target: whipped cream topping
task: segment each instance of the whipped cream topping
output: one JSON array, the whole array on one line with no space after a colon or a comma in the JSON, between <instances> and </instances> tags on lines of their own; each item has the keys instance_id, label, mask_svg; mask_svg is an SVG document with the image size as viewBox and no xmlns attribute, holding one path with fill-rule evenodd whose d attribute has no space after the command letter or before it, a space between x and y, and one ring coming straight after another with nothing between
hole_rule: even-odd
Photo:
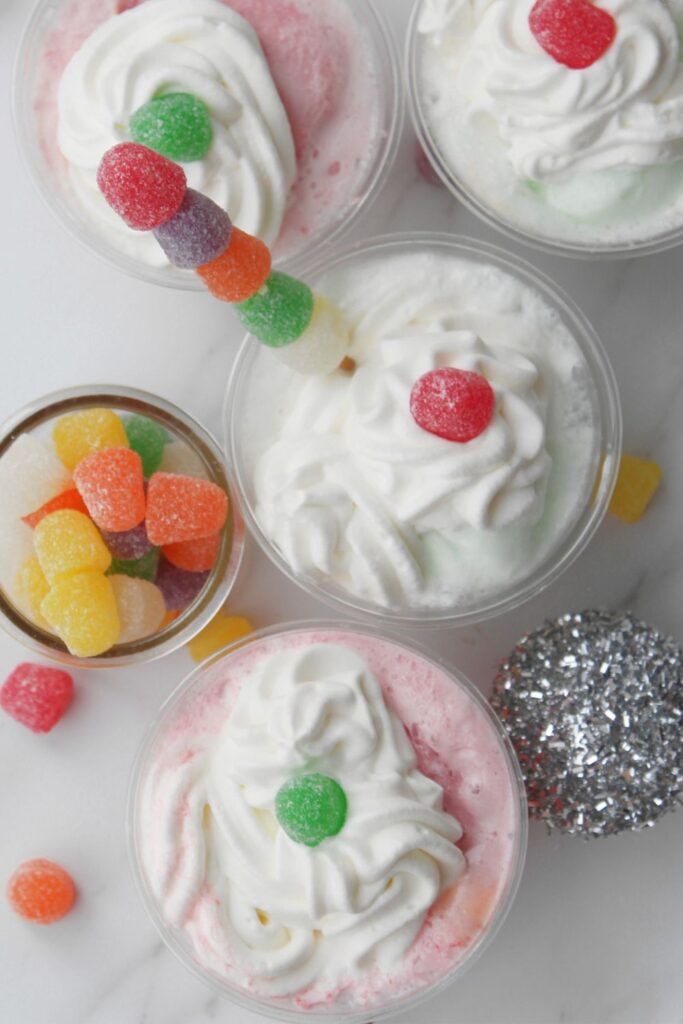
<instances>
[{"instance_id":1,"label":"whipped cream topping","mask_svg":"<svg viewBox=\"0 0 683 1024\"><path fill-rule=\"evenodd\" d=\"M140 6L108 19L89 36L65 69L59 88L58 144L68 164L70 183L78 199L112 243L150 265L163 265L168 261L150 233L131 233L104 203L96 184L96 169L106 149L129 138L127 125L131 114L158 94L188 91L209 107L214 135L211 146L204 159L184 164L189 186L206 194L226 210L238 226L272 244L279 234L287 199L297 171L290 125L256 35L247 21L219 0L148 0Z\"/></svg>"},{"instance_id":2,"label":"whipped cream topping","mask_svg":"<svg viewBox=\"0 0 683 1024\"><path fill-rule=\"evenodd\" d=\"M543 50L531 31L528 18L535 0L425 0L417 30L430 39L447 64L451 90L470 118L489 116L506 146L508 158L518 176L541 182L559 182L605 170L630 169L666 164L683 158L683 70L679 30L673 15L683 22L683 4L678 0L600 0L599 6L611 14L617 25L616 38L604 55L587 69L568 69Z\"/></svg>"},{"instance_id":3,"label":"whipped cream topping","mask_svg":"<svg viewBox=\"0 0 683 1024\"><path fill-rule=\"evenodd\" d=\"M165 920L193 933L202 963L224 974L229 967L263 995L288 995L315 984L334 988L373 966L391 970L411 946L431 905L464 871L465 859L455 844L463 833L456 819L442 811L442 788L417 770L414 751L398 718L386 708L378 681L359 654L340 644L317 644L271 655L247 676L222 732L202 745L196 740L182 758L171 748L156 764L145 784L140 811L143 869ZM311 848L295 843L279 826L274 813L276 792L284 782L305 771L320 771L335 778L347 793L348 817L340 833Z\"/></svg>"}]
</instances>

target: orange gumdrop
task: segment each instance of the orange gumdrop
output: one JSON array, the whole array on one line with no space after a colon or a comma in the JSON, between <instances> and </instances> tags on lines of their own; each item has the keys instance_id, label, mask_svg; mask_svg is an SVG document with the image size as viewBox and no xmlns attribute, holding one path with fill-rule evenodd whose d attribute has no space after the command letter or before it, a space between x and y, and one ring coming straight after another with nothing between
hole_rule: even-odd
<instances>
[{"instance_id":1,"label":"orange gumdrop","mask_svg":"<svg viewBox=\"0 0 683 1024\"><path fill-rule=\"evenodd\" d=\"M221 532L219 531L207 537L169 544L162 547L162 552L168 561L178 568L193 572L203 572L212 568L217 556L221 539Z\"/></svg>"},{"instance_id":2,"label":"orange gumdrop","mask_svg":"<svg viewBox=\"0 0 683 1024\"><path fill-rule=\"evenodd\" d=\"M50 924L64 917L70 910L76 898L75 886L69 874L57 864L45 859L35 859L24 862L12 875L7 886L7 895L13 910L23 918L42 924Z\"/></svg>"},{"instance_id":3,"label":"orange gumdrop","mask_svg":"<svg viewBox=\"0 0 683 1024\"><path fill-rule=\"evenodd\" d=\"M100 529L113 532L123 532L138 526L145 517L145 498L142 462L138 453L128 448L105 448L87 456L79 462L74 471L74 481L86 505L91 518Z\"/></svg>"},{"instance_id":4,"label":"orange gumdrop","mask_svg":"<svg viewBox=\"0 0 683 1024\"><path fill-rule=\"evenodd\" d=\"M257 238L244 232L233 226L228 246L222 254L212 261L197 268L198 273L213 296L221 300L234 303L244 302L257 292L265 282L271 270L271 256L269 248Z\"/></svg>"},{"instance_id":5,"label":"orange gumdrop","mask_svg":"<svg viewBox=\"0 0 683 1024\"><path fill-rule=\"evenodd\" d=\"M227 517L228 501L226 493L217 485L204 479L176 474L157 472L149 480L147 496L146 530L150 542L155 546L164 546L207 537L221 530Z\"/></svg>"},{"instance_id":6,"label":"orange gumdrop","mask_svg":"<svg viewBox=\"0 0 683 1024\"><path fill-rule=\"evenodd\" d=\"M34 529L42 519L53 512L66 509L78 511L88 516L88 510L79 492L75 487L62 492L28 515L22 517L22 521L31 528Z\"/></svg>"}]
</instances>

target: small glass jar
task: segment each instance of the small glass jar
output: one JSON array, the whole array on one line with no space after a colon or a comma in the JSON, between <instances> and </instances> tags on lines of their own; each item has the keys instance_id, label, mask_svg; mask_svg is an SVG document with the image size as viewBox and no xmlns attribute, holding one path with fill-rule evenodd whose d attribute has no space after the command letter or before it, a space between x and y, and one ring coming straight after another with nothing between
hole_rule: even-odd
<instances>
[{"instance_id":1,"label":"small glass jar","mask_svg":"<svg viewBox=\"0 0 683 1024\"><path fill-rule=\"evenodd\" d=\"M137 641L120 644L93 658L79 658L70 654L59 637L41 628L24 614L4 588L0 588L0 626L19 642L43 656L68 664L92 667L117 667L151 661L169 654L185 644L209 622L222 606L234 585L242 559L244 543L244 528L233 482L225 467L222 452L213 437L194 419L166 400L146 392L122 386L101 385L71 388L44 396L21 409L0 428L0 459L21 435L32 434L49 442L49 429L56 419L93 407L106 407L118 413L144 416L161 425L167 432L171 441L185 444L204 476L227 493L229 510L216 560L200 593L178 616L153 634Z\"/></svg>"},{"instance_id":2,"label":"small glass jar","mask_svg":"<svg viewBox=\"0 0 683 1024\"><path fill-rule=\"evenodd\" d=\"M401 636L351 623L324 620L291 623L263 629L211 656L183 680L162 706L142 742L131 775L128 794L127 831L129 857L138 891L150 918L167 946L191 972L226 1000L260 1015L292 1024L369 1024L412 1009L449 988L485 951L503 923L511 907L521 879L526 852L528 821L526 794L518 762L503 726L475 686L458 671L412 641L408 644ZM304 1009L294 1004L294 998L267 998L251 992L202 963L188 932L166 920L155 886L144 869L145 829L149 827L149 817L144 811L146 786L161 779L158 757L167 741L182 765L197 747L192 745L193 728L201 736L215 696L223 690L226 673L240 685L241 672L250 673L265 658L281 650L304 649L308 644L345 644L367 661L386 695L400 689L399 675L406 673L406 662L444 686L444 703L452 691L453 705L448 708L449 721L458 722L457 706L477 734L481 757L491 767L481 792L491 797L494 776L501 798L493 801L501 816L492 835L505 841L491 857L497 862L499 887L480 929L455 949L452 963L437 980L391 1000L358 1008L332 1004ZM167 841L173 842L171 821L166 823ZM213 735L224 723L211 721L210 731Z\"/></svg>"}]
</instances>

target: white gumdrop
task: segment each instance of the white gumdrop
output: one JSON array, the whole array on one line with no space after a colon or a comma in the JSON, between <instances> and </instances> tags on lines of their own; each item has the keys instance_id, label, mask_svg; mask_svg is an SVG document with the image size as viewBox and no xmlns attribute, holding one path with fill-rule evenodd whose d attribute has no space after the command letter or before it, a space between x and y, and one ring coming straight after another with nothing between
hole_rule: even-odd
<instances>
[{"instance_id":1,"label":"white gumdrop","mask_svg":"<svg viewBox=\"0 0 683 1024\"><path fill-rule=\"evenodd\" d=\"M270 349L290 368L302 374L328 374L337 368L347 353L349 345L349 334L347 324L340 310L323 298L316 296L310 323L302 335L295 341L280 348Z\"/></svg>"},{"instance_id":2,"label":"white gumdrop","mask_svg":"<svg viewBox=\"0 0 683 1024\"><path fill-rule=\"evenodd\" d=\"M208 472L200 456L189 445L181 441L174 441L165 445L159 471L169 473L198 477L208 479Z\"/></svg>"}]
</instances>

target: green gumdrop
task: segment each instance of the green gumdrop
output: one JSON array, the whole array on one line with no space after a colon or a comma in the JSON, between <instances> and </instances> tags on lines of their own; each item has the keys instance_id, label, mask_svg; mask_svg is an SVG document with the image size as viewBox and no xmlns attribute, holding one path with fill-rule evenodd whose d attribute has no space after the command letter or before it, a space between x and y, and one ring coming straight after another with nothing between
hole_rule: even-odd
<instances>
[{"instance_id":1,"label":"green gumdrop","mask_svg":"<svg viewBox=\"0 0 683 1024\"><path fill-rule=\"evenodd\" d=\"M344 790L333 778L317 773L312 773L291 779L282 785L276 796L275 811L279 823L288 836L296 842L312 847L319 845L324 839L338 834L345 824L347 813L347 800Z\"/></svg>"},{"instance_id":2,"label":"green gumdrop","mask_svg":"<svg viewBox=\"0 0 683 1024\"><path fill-rule=\"evenodd\" d=\"M314 302L313 291L303 282L277 271L272 271L261 289L245 301L234 305L235 312L246 329L264 344L274 348L282 347L298 339L308 326L312 318Z\"/></svg>"},{"instance_id":3,"label":"green gumdrop","mask_svg":"<svg viewBox=\"0 0 683 1024\"><path fill-rule=\"evenodd\" d=\"M160 548L153 548L138 560L125 560L113 558L110 566L107 571L106 575L124 575L153 582L156 576L160 553Z\"/></svg>"},{"instance_id":4,"label":"green gumdrop","mask_svg":"<svg viewBox=\"0 0 683 1024\"><path fill-rule=\"evenodd\" d=\"M210 147L213 136L210 112L206 105L198 98L188 93L169 93L153 99L134 112L130 117L129 128L132 139L137 143L144 145L173 161L188 162L202 159Z\"/></svg>"},{"instance_id":5,"label":"green gumdrop","mask_svg":"<svg viewBox=\"0 0 683 1024\"><path fill-rule=\"evenodd\" d=\"M150 477L159 467L162 460L165 446L168 440L167 432L160 424L146 417L138 415L134 415L124 420L124 428L131 449L139 455L142 461L144 477Z\"/></svg>"}]
</instances>

